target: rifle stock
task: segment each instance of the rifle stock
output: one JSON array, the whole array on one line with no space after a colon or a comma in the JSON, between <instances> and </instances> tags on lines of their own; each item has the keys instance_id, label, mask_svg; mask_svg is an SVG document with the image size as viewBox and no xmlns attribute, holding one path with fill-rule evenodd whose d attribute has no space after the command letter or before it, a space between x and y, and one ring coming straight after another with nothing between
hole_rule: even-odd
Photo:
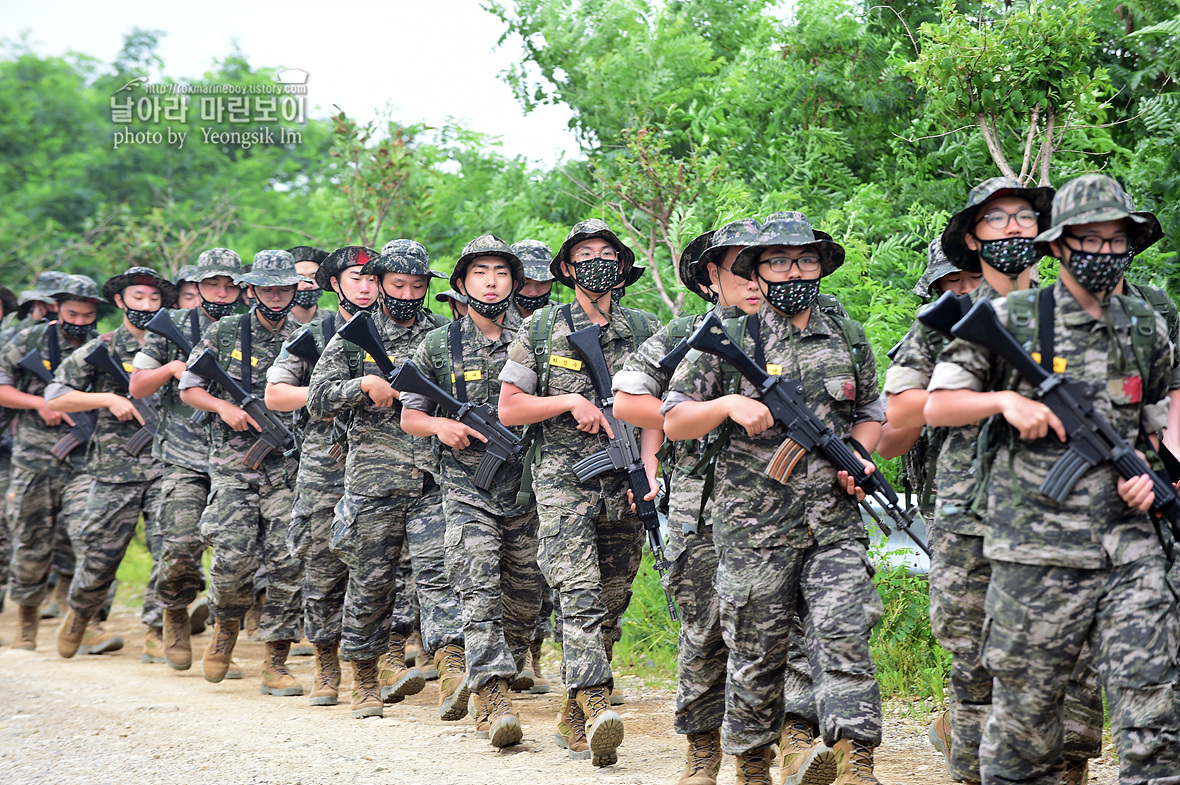
<instances>
[{"instance_id":1,"label":"rifle stock","mask_svg":"<svg viewBox=\"0 0 1180 785\"><path fill-rule=\"evenodd\" d=\"M187 360L192 351L192 346L174 324L167 309L162 308L144 325L147 331L160 335L168 340L176 346L179 354ZM201 410L195 410L190 418L191 422L198 425L204 422L208 413Z\"/></svg>"},{"instance_id":2,"label":"rifle stock","mask_svg":"<svg viewBox=\"0 0 1180 785\"><path fill-rule=\"evenodd\" d=\"M314 338L308 330L302 330L299 335L286 344L286 349L293 355L303 360L313 367L318 363L321 353L317 346Z\"/></svg>"},{"instance_id":3,"label":"rifle stock","mask_svg":"<svg viewBox=\"0 0 1180 785\"><path fill-rule=\"evenodd\" d=\"M338 334L363 349L378 367L387 380L391 381L397 369L386 353L382 339L372 318L366 313L358 313L339 330Z\"/></svg>"},{"instance_id":4,"label":"rifle stock","mask_svg":"<svg viewBox=\"0 0 1180 785\"><path fill-rule=\"evenodd\" d=\"M53 377L51 373L44 363L39 350L33 349L18 361L17 367L34 376L47 385L53 382Z\"/></svg>"},{"instance_id":5,"label":"rifle stock","mask_svg":"<svg viewBox=\"0 0 1180 785\"><path fill-rule=\"evenodd\" d=\"M919 309L917 316L918 321L927 327L947 337L952 337L952 329L968 312L972 306L971 300L968 295L957 295L949 291L943 293L936 301Z\"/></svg>"},{"instance_id":6,"label":"rifle stock","mask_svg":"<svg viewBox=\"0 0 1180 785\"><path fill-rule=\"evenodd\" d=\"M118 392L130 400L143 419L143 425L123 446L125 451L133 457L137 457L152 440L158 427L158 415L156 411L154 395L144 399L136 399L131 396L129 390L130 377L123 367L112 358L105 343L99 342L83 360L107 375L113 381Z\"/></svg>"},{"instance_id":7,"label":"rifle stock","mask_svg":"<svg viewBox=\"0 0 1180 785\"><path fill-rule=\"evenodd\" d=\"M669 375L673 373L685 356L691 347L688 345L688 338L686 335L681 341L659 360L658 364L659 368Z\"/></svg>"}]
</instances>

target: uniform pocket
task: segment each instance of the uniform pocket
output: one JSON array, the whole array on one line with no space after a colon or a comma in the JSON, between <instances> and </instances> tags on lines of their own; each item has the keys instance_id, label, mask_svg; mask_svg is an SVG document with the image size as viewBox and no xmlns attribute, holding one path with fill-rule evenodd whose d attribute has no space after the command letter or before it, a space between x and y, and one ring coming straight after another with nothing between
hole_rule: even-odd
<instances>
[{"instance_id":1,"label":"uniform pocket","mask_svg":"<svg viewBox=\"0 0 1180 785\"><path fill-rule=\"evenodd\" d=\"M837 375L839 376L829 376L824 379L824 387L830 397L837 401L846 402L856 400L856 384L854 376Z\"/></svg>"}]
</instances>

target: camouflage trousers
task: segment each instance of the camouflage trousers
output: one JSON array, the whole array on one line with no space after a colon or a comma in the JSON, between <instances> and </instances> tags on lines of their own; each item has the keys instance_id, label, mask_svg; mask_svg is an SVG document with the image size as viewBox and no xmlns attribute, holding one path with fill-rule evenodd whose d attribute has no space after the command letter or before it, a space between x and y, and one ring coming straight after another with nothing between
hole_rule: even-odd
<instances>
[{"instance_id":1,"label":"camouflage trousers","mask_svg":"<svg viewBox=\"0 0 1180 785\"><path fill-rule=\"evenodd\" d=\"M399 634L408 635L412 632L422 633L420 606L418 600L409 548L404 548L401 562L397 569L396 594L391 625L392 631Z\"/></svg>"},{"instance_id":2,"label":"camouflage trousers","mask_svg":"<svg viewBox=\"0 0 1180 785\"><path fill-rule=\"evenodd\" d=\"M162 501L158 526L162 542L161 551L157 557L158 573L157 590L162 608L177 609L187 607L206 585L201 560L208 543L201 532L201 517L209 499L210 475L183 466L165 464L161 493Z\"/></svg>"},{"instance_id":3,"label":"camouflage trousers","mask_svg":"<svg viewBox=\"0 0 1180 785\"><path fill-rule=\"evenodd\" d=\"M395 618L399 567L404 546L409 549L420 606L421 630L427 657L444 644L463 643L462 611L459 600L447 579L445 564L445 522L440 491L430 479L421 493L379 498L362 496L347 490L336 507L329 546L349 570L343 615L341 657L346 660L375 659L387 650L391 631L406 636L413 631L408 602L400 606L406 610Z\"/></svg>"},{"instance_id":4,"label":"camouflage trousers","mask_svg":"<svg viewBox=\"0 0 1180 785\"><path fill-rule=\"evenodd\" d=\"M548 584L543 575L540 575L541 587L541 604L534 630L534 641L542 641L550 637L560 642L560 606L556 599L555 592Z\"/></svg>"},{"instance_id":5,"label":"camouflage trousers","mask_svg":"<svg viewBox=\"0 0 1180 785\"><path fill-rule=\"evenodd\" d=\"M1112 733L1120 756L1120 783L1180 784L1180 714L1171 688L1177 677L1175 659L1180 637L1175 598L1166 585L1163 557L1151 557L1100 571L993 561L985 608L987 613L982 662L994 677L993 707L980 748L982 778L985 783L1054 783L1059 777L1058 766L1063 744L1063 703L1067 686L1087 642L1092 646L1094 664L1106 689Z\"/></svg>"},{"instance_id":6,"label":"camouflage trousers","mask_svg":"<svg viewBox=\"0 0 1180 785\"><path fill-rule=\"evenodd\" d=\"M497 678L513 679L523 666L525 655L534 638L535 626L541 603L540 571L537 562L537 518L534 510L520 516L509 517L493 515L470 504L448 499L444 506L446 517L446 560L450 581L461 601L463 617L468 686L479 690Z\"/></svg>"},{"instance_id":7,"label":"camouflage trousers","mask_svg":"<svg viewBox=\"0 0 1180 785\"><path fill-rule=\"evenodd\" d=\"M981 661L981 641L985 620L985 600L992 571L991 563L983 554L983 537L956 533L933 525L928 532L932 554L929 575L931 624L933 632L943 647L952 653L949 696L952 736L950 769L952 778L967 781L980 781L979 745L992 707L993 678ZM1064 759L1079 761L1101 754L1102 714L1101 687L1087 657L1079 661L1066 691Z\"/></svg>"},{"instance_id":8,"label":"camouflage trousers","mask_svg":"<svg viewBox=\"0 0 1180 785\"><path fill-rule=\"evenodd\" d=\"M48 580L51 566L55 566L61 575L71 575L75 569L73 550L68 538L67 523L80 515L85 505L90 478L84 475L75 476L69 468L63 466L48 472L34 472L14 465L7 498L7 515L13 542L12 573L10 580L10 596L17 605L36 606L43 601L49 590Z\"/></svg>"},{"instance_id":9,"label":"camouflage trousers","mask_svg":"<svg viewBox=\"0 0 1180 785\"><path fill-rule=\"evenodd\" d=\"M306 638L313 644L329 645L337 643L341 637L344 601L349 568L328 548L335 506L344 491L327 491L298 487L291 515L291 522L287 543L291 555L303 560L303 612Z\"/></svg>"},{"instance_id":10,"label":"camouflage trousers","mask_svg":"<svg viewBox=\"0 0 1180 785\"><path fill-rule=\"evenodd\" d=\"M716 581L723 635L730 652L727 671L726 710L722 730L723 751L738 756L775 743L783 722L786 665L790 650L792 620L799 610L811 665L818 722L824 742L830 746L842 738L858 740L877 746L881 739L881 698L869 649L869 636L884 608L871 579L873 569L861 541L844 541L827 546L802 550L787 547L721 548Z\"/></svg>"},{"instance_id":11,"label":"camouflage trousers","mask_svg":"<svg viewBox=\"0 0 1180 785\"><path fill-rule=\"evenodd\" d=\"M255 574L261 561L267 567L267 587L259 624L258 639L268 642L297 640L300 636L302 599L302 563L288 552L286 538L294 494L281 477L263 475L263 480L257 484L244 481L229 471L212 473L208 504L200 518L200 535L212 545L213 555L210 571L211 603L217 619L241 619L255 602ZM281 467L270 466L270 475L280 475Z\"/></svg>"},{"instance_id":12,"label":"camouflage trousers","mask_svg":"<svg viewBox=\"0 0 1180 785\"><path fill-rule=\"evenodd\" d=\"M106 600L120 564L134 535L141 513L144 518L145 533L155 531L162 483L160 478L142 482L122 483L106 483L91 477L87 490L87 498L83 512L70 521L70 536L77 552L77 564L69 595L69 606L84 618L95 618ZM155 588L150 581L144 599L144 621L150 626L162 626L162 616ZM154 535L148 535L149 552Z\"/></svg>"},{"instance_id":13,"label":"camouflage trousers","mask_svg":"<svg viewBox=\"0 0 1180 785\"><path fill-rule=\"evenodd\" d=\"M12 538L6 514L0 514L0 599L6 595L8 583L10 565L12 558ZM12 475L11 451L3 447L0 451L0 498L6 499Z\"/></svg>"}]
</instances>

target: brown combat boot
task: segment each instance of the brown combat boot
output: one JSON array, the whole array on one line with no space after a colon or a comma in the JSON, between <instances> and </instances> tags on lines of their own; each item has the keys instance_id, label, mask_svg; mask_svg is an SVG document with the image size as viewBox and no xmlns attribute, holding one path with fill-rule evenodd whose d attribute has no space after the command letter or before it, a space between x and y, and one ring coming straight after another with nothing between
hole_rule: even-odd
<instances>
[{"instance_id":1,"label":"brown combat boot","mask_svg":"<svg viewBox=\"0 0 1180 785\"><path fill-rule=\"evenodd\" d=\"M72 581L73 575L59 575L59 579L47 604L40 612L40 618L62 618L69 609L68 602L68 597Z\"/></svg>"},{"instance_id":2,"label":"brown combat boot","mask_svg":"<svg viewBox=\"0 0 1180 785\"><path fill-rule=\"evenodd\" d=\"M17 637L10 646L14 649L29 650L35 650L37 632L40 620L40 612L38 606L18 605L19 620Z\"/></svg>"},{"instance_id":3,"label":"brown combat boot","mask_svg":"<svg viewBox=\"0 0 1180 785\"><path fill-rule=\"evenodd\" d=\"M141 661L145 663L154 664L165 663L165 658L163 648L163 642L161 630L153 627L149 627L146 632L143 646L141 654Z\"/></svg>"},{"instance_id":4,"label":"brown combat boot","mask_svg":"<svg viewBox=\"0 0 1180 785\"><path fill-rule=\"evenodd\" d=\"M541 652L543 640L539 639L534 641L529 651L529 663L532 668L534 680L533 687L528 691L532 694L546 694L550 692L551 688L551 684L549 680L543 676L541 669Z\"/></svg>"},{"instance_id":5,"label":"brown combat boot","mask_svg":"<svg viewBox=\"0 0 1180 785\"><path fill-rule=\"evenodd\" d=\"M381 698L378 677L378 659L352 661L353 677L351 712L354 719L360 719L374 716L383 718L383 709L384 703Z\"/></svg>"},{"instance_id":6,"label":"brown combat boot","mask_svg":"<svg viewBox=\"0 0 1180 785\"><path fill-rule=\"evenodd\" d=\"M799 721L789 721L784 724L780 739L781 760L780 760L782 785L829 785L836 777L836 763L834 751L825 745L821 739L816 737L816 728L808 723Z\"/></svg>"},{"instance_id":7,"label":"brown combat boot","mask_svg":"<svg viewBox=\"0 0 1180 785\"><path fill-rule=\"evenodd\" d=\"M617 712L610 708L610 690L605 685L581 689L576 692L575 698L585 717L587 741L592 753L592 764L597 767L612 765L617 762L617 749L623 740L624 732L622 719Z\"/></svg>"},{"instance_id":8,"label":"brown combat boot","mask_svg":"<svg viewBox=\"0 0 1180 785\"><path fill-rule=\"evenodd\" d=\"M936 751L943 754L949 774L950 769L951 747L951 729L949 709L939 715L928 728L928 737Z\"/></svg>"},{"instance_id":9,"label":"brown combat boot","mask_svg":"<svg viewBox=\"0 0 1180 785\"><path fill-rule=\"evenodd\" d=\"M585 717L577 702L567 694L563 698L559 711L557 726L555 736L555 742L560 748L567 749L570 759L587 759L592 757L585 733Z\"/></svg>"},{"instance_id":10,"label":"brown combat boot","mask_svg":"<svg viewBox=\"0 0 1180 785\"><path fill-rule=\"evenodd\" d=\"M408 666L422 665L425 658L423 644L420 632L415 631L405 638L404 651L405 664Z\"/></svg>"},{"instance_id":11,"label":"brown combat boot","mask_svg":"<svg viewBox=\"0 0 1180 785\"><path fill-rule=\"evenodd\" d=\"M773 745L752 752L736 756L736 785L773 785L770 771L775 757Z\"/></svg>"},{"instance_id":12,"label":"brown combat boot","mask_svg":"<svg viewBox=\"0 0 1180 785\"><path fill-rule=\"evenodd\" d=\"M1089 760L1065 760L1063 765L1061 785L1086 785L1089 781Z\"/></svg>"},{"instance_id":13,"label":"brown combat boot","mask_svg":"<svg viewBox=\"0 0 1180 785\"><path fill-rule=\"evenodd\" d=\"M397 703L402 701L408 696L417 694L423 690L426 682L424 675L418 669L406 667L406 638L400 634L391 633L388 654L380 660L379 680L381 685L380 694L385 703Z\"/></svg>"},{"instance_id":14,"label":"brown combat boot","mask_svg":"<svg viewBox=\"0 0 1180 785\"><path fill-rule=\"evenodd\" d=\"M286 662L292 645L292 641L275 641L266 643L266 662L262 671L262 682L260 690L261 694L284 697L289 696L300 696L304 694L303 687L292 675L287 667Z\"/></svg>"},{"instance_id":15,"label":"brown combat boot","mask_svg":"<svg viewBox=\"0 0 1180 785\"><path fill-rule=\"evenodd\" d=\"M475 724L475 738L487 739L491 736L490 730L491 726L487 707L480 699L478 693L473 692L470 695L468 703L468 713L473 717Z\"/></svg>"},{"instance_id":16,"label":"brown combat boot","mask_svg":"<svg viewBox=\"0 0 1180 785\"><path fill-rule=\"evenodd\" d=\"M125 644L122 637L114 634L106 633L101 622L94 622L89 625L83 637L78 653L86 655L96 655L121 650Z\"/></svg>"},{"instance_id":17,"label":"brown combat boot","mask_svg":"<svg viewBox=\"0 0 1180 785\"><path fill-rule=\"evenodd\" d=\"M164 609L163 645L163 652L165 660L172 669L184 671L190 669L192 662L191 629L191 620L186 608Z\"/></svg>"},{"instance_id":18,"label":"brown combat boot","mask_svg":"<svg viewBox=\"0 0 1180 785\"><path fill-rule=\"evenodd\" d=\"M688 747L684 771L677 785L715 785L722 760L720 729L687 735Z\"/></svg>"},{"instance_id":19,"label":"brown combat boot","mask_svg":"<svg viewBox=\"0 0 1180 785\"><path fill-rule=\"evenodd\" d=\"M316 654L315 671L313 682L313 689L309 696L309 706L333 706L338 704L339 688L342 676L340 662L338 656L337 644L315 644Z\"/></svg>"},{"instance_id":20,"label":"brown combat boot","mask_svg":"<svg viewBox=\"0 0 1180 785\"><path fill-rule=\"evenodd\" d=\"M88 619L70 607L59 627L57 638L57 648L59 655L65 658L72 658L78 651L87 630Z\"/></svg>"},{"instance_id":21,"label":"brown combat boot","mask_svg":"<svg viewBox=\"0 0 1180 785\"><path fill-rule=\"evenodd\" d=\"M202 665L203 675L206 680L214 683L218 683L225 679L230 666L231 657L241 628L241 623L239 619L225 620L217 619L214 625L214 641L205 649Z\"/></svg>"},{"instance_id":22,"label":"brown combat boot","mask_svg":"<svg viewBox=\"0 0 1180 785\"><path fill-rule=\"evenodd\" d=\"M865 742L855 740L841 739L832 746L836 758L837 778L834 785L881 785L879 780L875 778L873 771L873 752L874 748Z\"/></svg>"},{"instance_id":23,"label":"brown combat boot","mask_svg":"<svg viewBox=\"0 0 1180 785\"><path fill-rule=\"evenodd\" d=\"M465 654L463 646L459 644L448 644L439 648L434 657L434 664L439 672L439 693L440 697L439 714L443 721L453 721L461 719L466 715L469 690L466 683Z\"/></svg>"},{"instance_id":24,"label":"brown combat boot","mask_svg":"<svg viewBox=\"0 0 1180 785\"><path fill-rule=\"evenodd\" d=\"M192 603L187 610L188 617L190 625L190 635L196 635L202 634L205 630L210 617L210 606L207 597L200 597Z\"/></svg>"},{"instance_id":25,"label":"brown combat boot","mask_svg":"<svg viewBox=\"0 0 1180 785\"><path fill-rule=\"evenodd\" d=\"M520 671L512 680L510 690L516 692L530 692L535 682L535 677L531 659L531 651L526 651L524 662Z\"/></svg>"},{"instance_id":26,"label":"brown combat boot","mask_svg":"<svg viewBox=\"0 0 1180 785\"><path fill-rule=\"evenodd\" d=\"M508 694L509 688L507 678L497 678L490 682L482 689L476 692L478 705L486 708L489 727L489 735L492 746L500 749L518 744L522 740L523 732L519 718L513 709Z\"/></svg>"}]
</instances>

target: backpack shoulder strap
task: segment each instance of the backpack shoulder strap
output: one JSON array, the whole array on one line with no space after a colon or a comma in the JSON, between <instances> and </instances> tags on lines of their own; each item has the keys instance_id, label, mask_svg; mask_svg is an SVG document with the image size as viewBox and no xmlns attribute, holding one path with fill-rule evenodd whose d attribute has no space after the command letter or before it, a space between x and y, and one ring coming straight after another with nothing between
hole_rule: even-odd
<instances>
[{"instance_id":1,"label":"backpack shoulder strap","mask_svg":"<svg viewBox=\"0 0 1180 785\"><path fill-rule=\"evenodd\" d=\"M536 395L546 395L548 390L549 368L549 361L551 353L552 332L557 317L558 305L548 305L537 311L532 315L529 336L533 349L538 379Z\"/></svg>"},{"instance_id":2,"label":"backpack shoulder strap","mask_svg":"<svg viewBox=\"0 0 1180 785\"><path fill-rule=\"evenodd\" d=\"M1152 366L1152 354L1154 350L1156 326L1155 317L1157 313L1167 320L1167 306L1170 302L1165 295L1152 287L1139 287L1144 294L1153 291L1166 300L1159 305L1147 298L1142 299L1116 294L1131 322L1131 344L1137 367L1145 383Z\"/></svg>"},{"instance_id":3,"label":"backpack shoulder strap","mask_svg":"<svg viewBox=\"0 0 1180 785\"><path fill-rule=\"evenodd\" d=\"M841 316L837 313L825 312L838 323L852 358L854 376L859 387L861 369L869 356L870 350L866 333L862 324L845 315Z\"/></svg>"},{"instance_id":4,"label":"backpack shoulder strap","mask_svg":"<svg viewBox=\"0 0 1180 785\"><path fill-rule=\"evenodd\" d=\"M817 295L817 305L821 311L830 315L841 318L848 319L849 315L837 298L832 294L820 291Z\"/></svg>"},{"instance_id":5,"label":"backpack shoulder strap","mask_svg":"<svg viewBox=\"0 0 1180 785\"><path fill-rule=\"evenodd\" d=\"M425 344L427 355L431 363L436 380L449 378L452 373L451 359L448 346L450 327L445 329L437 328L428 333L425 339Z\"/></svg>"}]
</instances>

